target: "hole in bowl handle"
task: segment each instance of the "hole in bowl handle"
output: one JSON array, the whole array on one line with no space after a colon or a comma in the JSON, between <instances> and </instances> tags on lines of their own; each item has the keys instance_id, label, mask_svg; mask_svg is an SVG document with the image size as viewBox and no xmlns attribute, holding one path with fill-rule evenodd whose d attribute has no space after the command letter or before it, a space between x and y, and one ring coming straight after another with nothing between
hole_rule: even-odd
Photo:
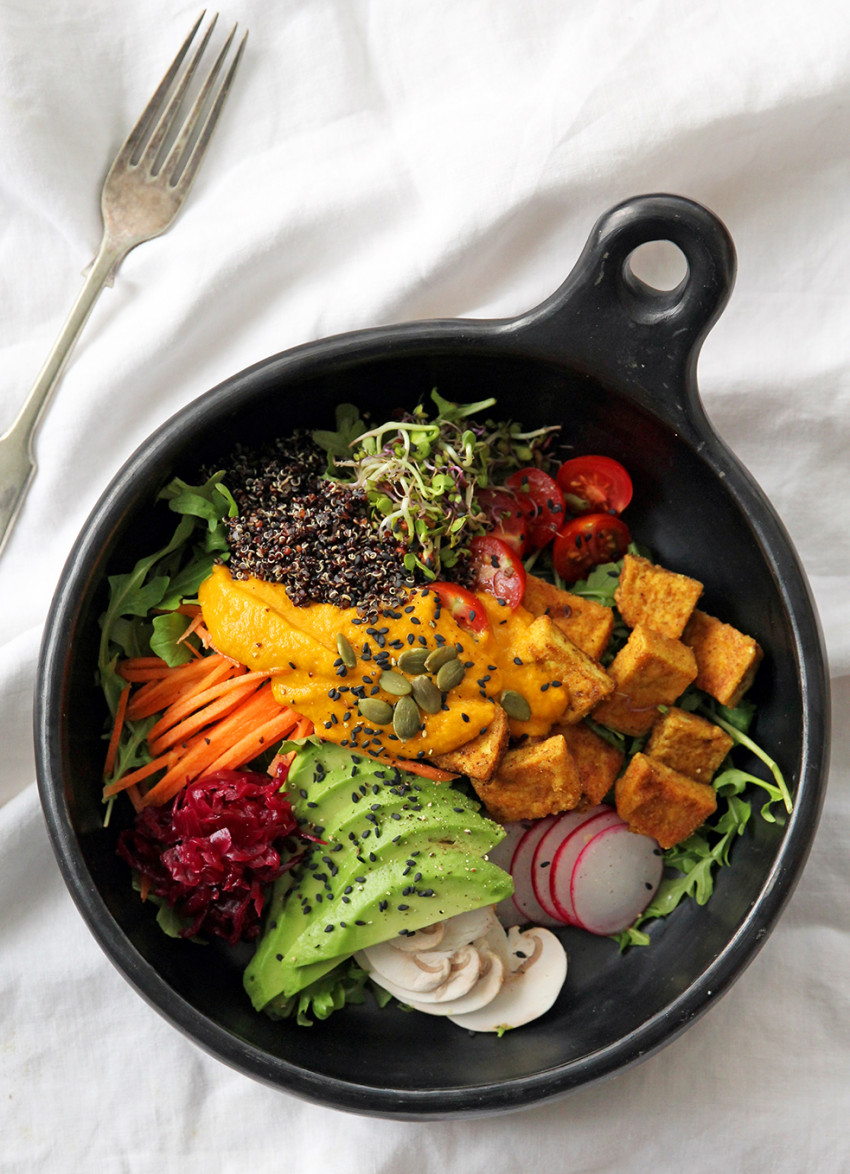
<instances>
[{"instance_id":1,"label":"hole in bowl handle","mask_svg":"<svg viewBox=\"0 0 850 1174\"><path fill-rule=\"evenodd\" d=\"M570 276L552 296L514 324L536 344L565 355L592 374L634 387L648 401L661 400L684 411L699 404L694 373L700 346L728 300L734 281L736 265L734 245L724 224L704 206L683 197L664 194L640 196L621 203L599 218ZM670 241L683 252L688 271L677 287L659 291L641 281L632 271L628 260L637 247L655 241Z\"/></svg>"}]
</instances>

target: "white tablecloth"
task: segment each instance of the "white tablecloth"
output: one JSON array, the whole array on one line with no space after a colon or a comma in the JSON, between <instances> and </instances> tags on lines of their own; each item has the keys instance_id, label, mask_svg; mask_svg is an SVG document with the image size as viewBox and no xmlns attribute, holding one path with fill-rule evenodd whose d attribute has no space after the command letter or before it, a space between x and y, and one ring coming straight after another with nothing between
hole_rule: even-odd
<instances>
[{"instance_id":1,"label":"white tablecloth","mask_svg":"<svg viewBox=\"0 0 850 1174\"><path fill-rule=\"evenodd\" d=\"M37 438L40 469L0 568L0 1164L3 1171L331 1171L336 1174L400 1171L846 1171L850 1165L850 740L850 608L850 290L850 17L845 0L571 0L231 0L222 20L248 25L251 36L228 109L185 211L168 235L137 249L99 302ZM368 1120L309 1105L228 1070L176 1033L132 991L99 950L67 895L49 848L37 798L29 728L37 651L47 607L69 549L94 502L126 457L166 416L233 372L293 344L361 326L427 317L511 315L538 303L565 278L598 215L624 197L648 191L675 191L708 204L729 226L737 245L740 272L732 301L705 344L698 376L711 419L766 490L788 527L814 586L830 651L836 733L825 815L806 871L777 930L729 995L671 1046L627 1074L559 1102L495 1120L417 1124ZM198 12L181 0L0 0L0 430L10 421L69 309L99 237L98 190L105 168Z\"/></svg>"}]
</instances>

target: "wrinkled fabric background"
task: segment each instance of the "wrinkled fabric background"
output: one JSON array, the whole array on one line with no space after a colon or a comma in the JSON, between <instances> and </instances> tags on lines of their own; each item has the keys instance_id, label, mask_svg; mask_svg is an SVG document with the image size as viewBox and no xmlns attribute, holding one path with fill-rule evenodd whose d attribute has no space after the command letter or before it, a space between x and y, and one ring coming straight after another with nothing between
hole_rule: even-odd
<instances>
[{"instance_id":1,"label":"wrinkled fabric background","mask_svg":"<svg viewBox=\"0 0 850 1174\"><path fill-rule=\"evenodd\" d=\"M843 0L631 0L427 0L230 0L222 18L251 28L247 52L222 124L185 210L169 234L134 251L96 307L38 436L39 472L0 566L0 1162L3 1171L330 1171L336 1174L408 1171L845 1171L850 1163L850 745L847 720L850 707L850 291L850 14ZM677 192L704 202L726 222L738 246L739 276L730 304L705 344L698 369L703 399L716 428L751 470L783 517L810 577L829 647L836 728L830 789L808 867L775 933L729 994L673 1044L627 1074L553 1104L485 1121L415 1124L367 1120L304 1103L231 1072L176 1033L134 993L101 953L67 895L49 848L35 788L30 728L37 651L47 608L72 542L107 483L136 446L171 413L234 372L294 344L359 327L426 317L513 315L538 303L566 277L598 215L623 198L650 190ZM99 239L98 191L105 169L199 11L181 0L0 0L0 431L8 424L53 342ZM659 247L645 263L661 285L673 264Z\"/></svg>"}]
</instances>

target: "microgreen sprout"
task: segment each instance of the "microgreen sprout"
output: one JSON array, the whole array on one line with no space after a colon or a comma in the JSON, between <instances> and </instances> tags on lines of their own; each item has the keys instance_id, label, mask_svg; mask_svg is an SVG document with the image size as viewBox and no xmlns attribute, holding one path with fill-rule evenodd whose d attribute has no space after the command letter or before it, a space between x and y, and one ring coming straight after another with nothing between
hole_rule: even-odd
<instances>
[{"instance_id":1,"label":"microgreen sprout","mask_svg":"<svg viewBox=\"0 0 850 1174\"><path fill-rule=\"evenodd\" d=\"M406 546L405 567L418 570L432 581L467 553L471 538L486 531L489 518L476 506L476 491L501 482L512 470L541 461L544 442L554 427L522 432L516 423L470 419L495 405L493 397L470 404L451 403L434 391L430 394L438 413L431 421L424 405L368 431L350 405L341 405L337 413L337 433L315 432L313 438L329 452L329 475L349 478L350 483L364 490L381 530Z\"/></svg>"}]
</instances>

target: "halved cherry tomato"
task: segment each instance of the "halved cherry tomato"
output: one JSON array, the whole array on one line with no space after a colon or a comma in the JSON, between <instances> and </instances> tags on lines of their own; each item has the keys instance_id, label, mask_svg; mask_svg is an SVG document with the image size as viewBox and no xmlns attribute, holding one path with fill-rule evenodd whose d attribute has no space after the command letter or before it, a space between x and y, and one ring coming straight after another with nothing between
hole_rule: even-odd
<instances>
[{"instance_id":1,"label":"halved cherry tomato","mask_svg":"<svg viewBox=\"0 0 850 1174\"><path fill-rule=\"evenodd\" d=\"M631 479L627 471L618 461L606 456L586 455L570 459L563 464L557 474L557 482L562 490L567 511L576 515L604 512L619 514L626 508L631 500L633 491Z\"/></svg>"},{"instance_id":2,"label":"halved cherry tomato","mask_svg":"<svg viewBox=\"0 0 850 1174\"><path fill-rule=\"evenodd\" d=\"M436 581L429 584L428 589L438 596L442 607L448 611L459 626L475 634L479 634L489 629L489 624L486 612L472 592L459 585L442 581Z\"/></svg>"},{"instance_id":3,"label":"halved cherry tomato","mask_svg":"<svg viewBox=\"0 0 850 1174\"><path fill-rule=\"evenodd\" d=\"M525 569L517 554L507 543L492 535L474 537L470 544L471 565L476 574L475 588L484 591L505 602L511 609L515 609L522 600L526 583Z\"/></svg>"},{"instance_id":4,"label":"halved cherry tomato","mask_svg":"<svg viewBox=\"0 0 850 1174\"><path fill-rule=\"evenodd\" d=\"M528 544L528 529L525 515L514 495L507 490L495 488L487 488L476 492L476 506L488 517L488 527L491 533L503 541L521 556L525 554Z\"/></svg>"},{"instance_id":5,"label":"halved cherry tomato","mask_svg":"<svg viewBox=\"0 0 850 1174\"><path fill-rule=\"evenodd\" d=\"M532 467L516 470L507 478L505 484L514 494L525 515L528 528L528 543L530 548L539 549L547 545L563 525L564 517L564 501L562 492L556 481L542 470Z\"/></svg>"},{"instance_id":6,"label":"halved cherry tomato","mask_svg":"<svg viewBox=\"0 0 850 1174\"><path fill-rule=\"evenodd\" d=\"M583 578L597 565L617 560L623 556L631 539L627 525L619 518L611 514L598 513L585 515L571 520L557 535L553 544L553 561L556 572L566 583L574 583Z\"/></svg>"}]
</instances>

